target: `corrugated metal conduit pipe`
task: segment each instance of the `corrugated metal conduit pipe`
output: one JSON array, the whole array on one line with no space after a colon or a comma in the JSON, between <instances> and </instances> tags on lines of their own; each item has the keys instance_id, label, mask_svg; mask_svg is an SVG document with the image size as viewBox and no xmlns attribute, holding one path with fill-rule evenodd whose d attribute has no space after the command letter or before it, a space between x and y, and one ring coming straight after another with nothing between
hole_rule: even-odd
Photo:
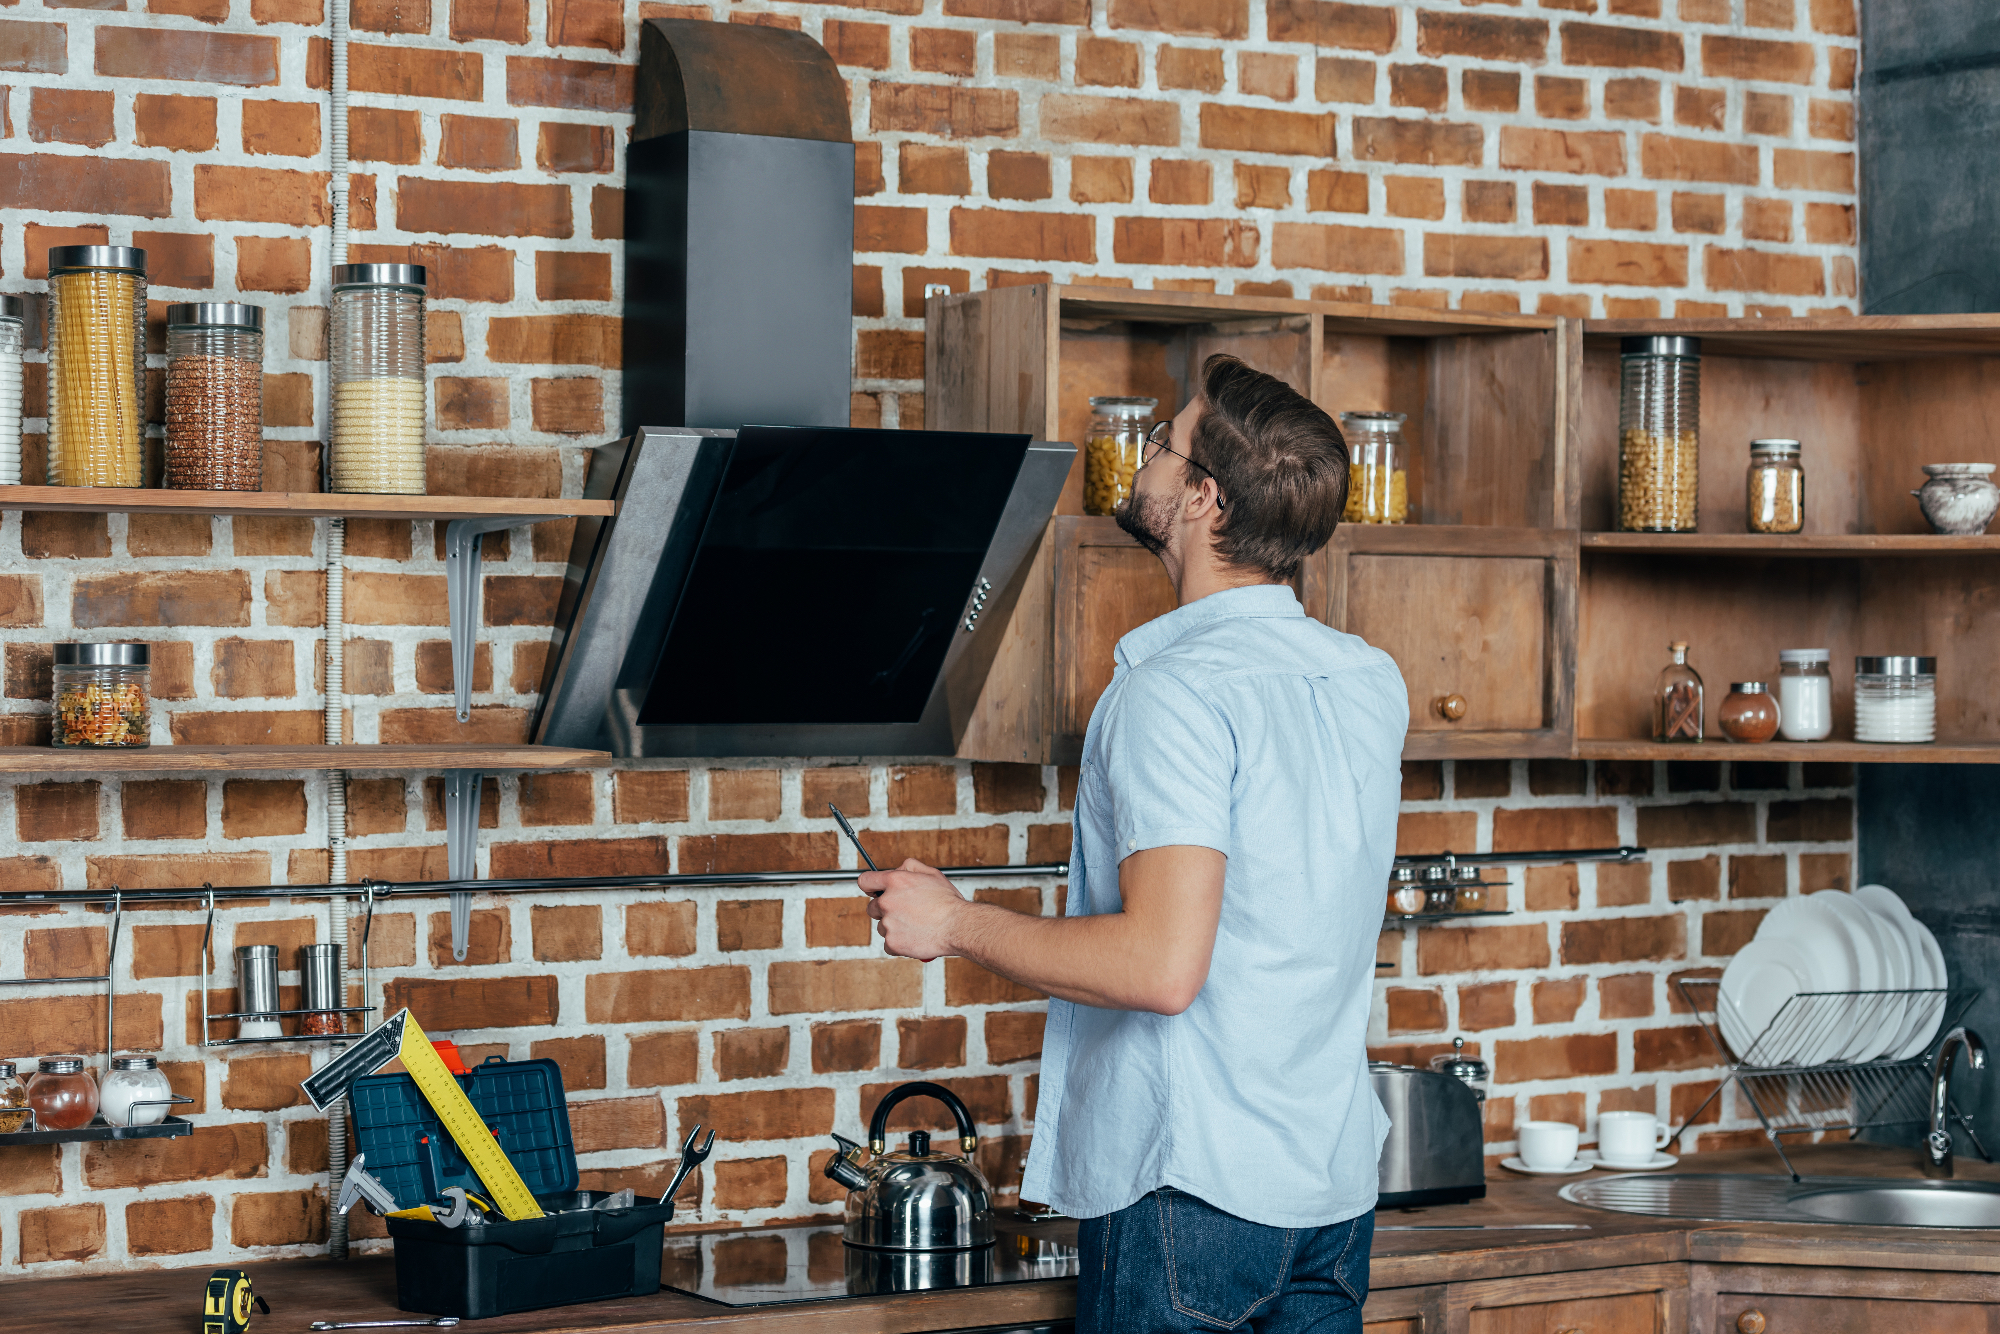
<instances>
[{"instance_id":1,"label":"corrugated metal conduit pipe","mask_svg":"<svg viewBox=\"0 0 2000 1334\"><path fill-rule=\"evenodd\" d=\"M348 136L348 0L333 0L330 6L330 112L331 266L347 263L349 187ZM324 737L329 746L345 742L344 649L344 517L328 518L325 579L325 634ZM347 1169L349 1151L347 1099L342 1098L328 1110L328 1241L330 1258L345 1259L348 1253L348 1217L332 1210ZM346 771L332 770L327 775L326 813L330 884L347 884ZM331 942L341 947L335 993L344 1005L346 998L345 970L348 959L349 915L345 896L330 899ZM329 478L331 433L323 447L322 478ZM329 335L332 302L329 287ZM331 363L327 377L331 399ZM321 420L331 422L331 408Z\"/></svg>"}]
</instances>

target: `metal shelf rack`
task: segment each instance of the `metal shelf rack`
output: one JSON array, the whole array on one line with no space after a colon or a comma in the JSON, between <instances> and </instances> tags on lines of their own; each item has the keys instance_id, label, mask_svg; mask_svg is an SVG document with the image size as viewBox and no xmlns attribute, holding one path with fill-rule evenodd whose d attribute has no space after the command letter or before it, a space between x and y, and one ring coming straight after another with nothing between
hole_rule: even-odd
<instances>
[{"instance_id":1,"label":"metal shelf rack","mask_svg":"<svg viewBox=\"0 0 2000 1334\"><path fill-rule=\"evenodd\" d=\"M1729 1072L1726 1078L1674 1133L1675 1143L1733 1083L1741 1091L1794 1181L1802 1179L1784 1150L1780 1136L1845 1131L1850 1138L1863 1129L1928 1123L1932 1056L1940 1038L1956 1026L1981 993L1979 988L1943 988L1799 993L1788 999L1742 1054L1731 1052L1718 1020L1720 978L1682 978L1676 984ZM1929 1032L1920 1055L1858 1062L1777 1063L1773 1057L1867 1025L1884 1025L1896 1011L1907 1015L1912 1005L1925 1007ZM1953 1103L1949 1116L1964 1129L1982 1158L1993 1162L1970 1121Z\"/></svg>"}]
</instances>

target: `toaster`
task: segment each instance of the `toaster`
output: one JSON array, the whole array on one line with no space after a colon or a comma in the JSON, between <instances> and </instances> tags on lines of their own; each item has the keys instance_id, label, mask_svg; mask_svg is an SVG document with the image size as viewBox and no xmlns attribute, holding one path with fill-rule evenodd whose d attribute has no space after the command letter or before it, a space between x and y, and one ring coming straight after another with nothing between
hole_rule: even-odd
<instances>
[{"instance_id":1,"label":"toaster","mask_svg":"<svg viewBox=\"0 0 2000 1334\"><path fill-rule=\"evenodd\" d=\"M1370 1081L1392 1124L1382 1148L1378 1171L1378 1208L1397 1208L1464 1202L1485 1196L1482 1107L1472 1087L1450 1074L1379 1062L1369 1063Z\"/></svg>"}]
</instances>

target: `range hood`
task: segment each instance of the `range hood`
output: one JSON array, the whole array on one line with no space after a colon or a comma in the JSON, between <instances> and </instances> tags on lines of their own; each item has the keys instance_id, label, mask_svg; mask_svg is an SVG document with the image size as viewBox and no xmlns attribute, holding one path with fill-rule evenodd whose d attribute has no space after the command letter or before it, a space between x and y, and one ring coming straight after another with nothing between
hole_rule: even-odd
<instances>
[{"instance_id":1,"label":"range hood","mask_svg":"<svg viewBox=\"0 0 2000 1334\"><path fill-rule=\"evenodd\" d=\"M618 501L615 518L578 520L533 738L543 744L605 749L624 757L950 755L958 747L1076 450L1019 435L749 425L737 430L655 427L593 451L585 496Z\"/></svg>"}]
</instances>

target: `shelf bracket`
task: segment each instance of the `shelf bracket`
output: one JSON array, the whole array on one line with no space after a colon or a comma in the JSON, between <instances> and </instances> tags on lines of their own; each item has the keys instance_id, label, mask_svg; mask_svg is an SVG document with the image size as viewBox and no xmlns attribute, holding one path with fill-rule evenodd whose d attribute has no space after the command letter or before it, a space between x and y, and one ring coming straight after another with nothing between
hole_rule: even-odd
<instances>
[{"instance_id":1,"label":"shelf bracket","mask_svg":"<svg viewBox=\"0 0 2000 1334\"><path fill-rule=\"evenodd\" d=\"M483 772L476 769L449 769L444 774L444 795L449 877L455 881L476 879L476 854ZM468 891L453 891L450 895L450 921L454 960L463 961L467 955L472 894Z\"/></svg>"},{"instance_id":2,"label":"shelf bracket","mask_svg":"<svg viewBox=\"0 0 2000 1334\"><path fill-rule=\"evenodd\" d=\"M501 517L489 516L451 520L446 525L445 554L456 715L461 723L469 721L474 658L481 608L480 556L484 534L556 519L560 515L518 515Z\"/></svg>"}]
</instances>

